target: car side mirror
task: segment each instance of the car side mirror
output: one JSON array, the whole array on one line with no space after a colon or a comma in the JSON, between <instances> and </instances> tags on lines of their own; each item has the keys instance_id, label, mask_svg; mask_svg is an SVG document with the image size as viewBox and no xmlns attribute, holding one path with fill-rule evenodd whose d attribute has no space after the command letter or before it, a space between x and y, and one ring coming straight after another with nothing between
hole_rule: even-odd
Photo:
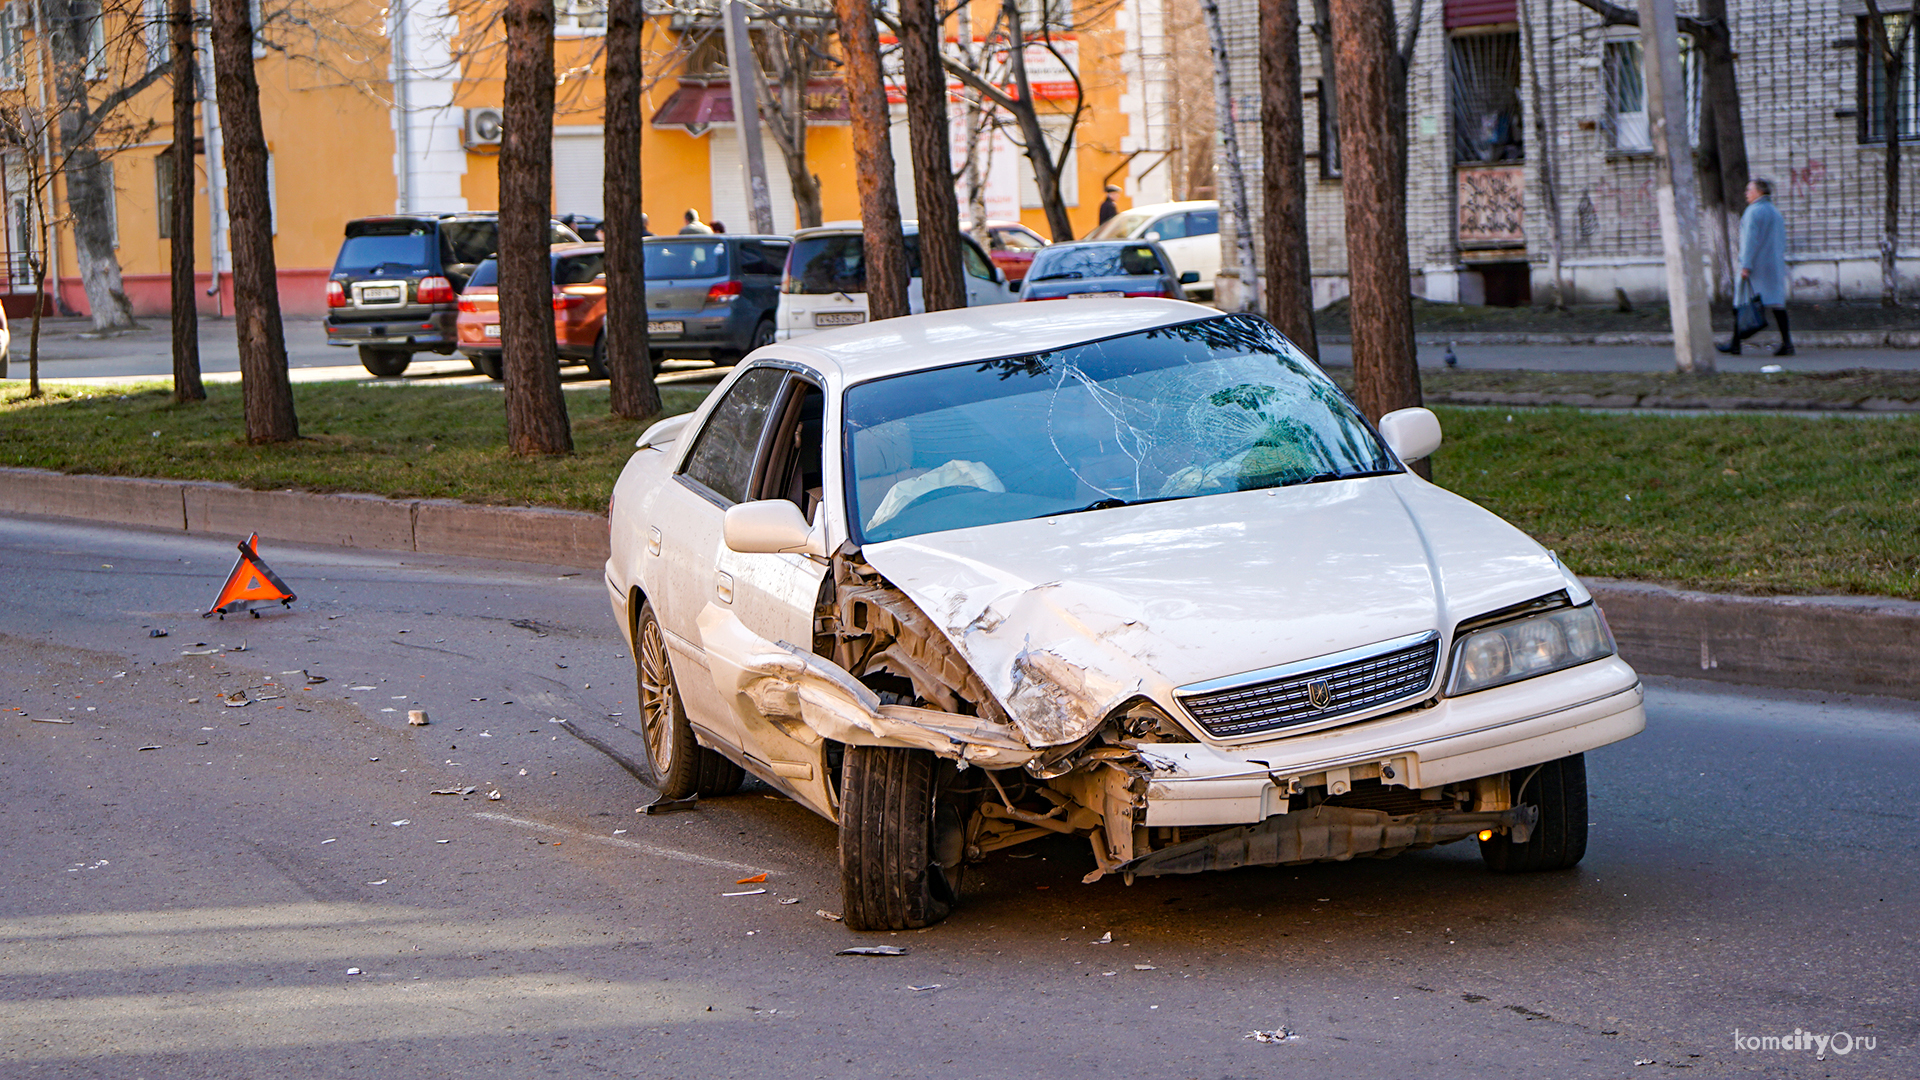
<instances>
[{"instance_id":1,"label":"car side mirror","mask_svg":"<svg viewBox=\"0 0 1920 1080\"><path fill-rule=\"evenodd\" d=\"M1015 281L1009 280L1006 284L1008 291L1017 294L1022 291L1023 281Z\"/></svg>"},{"instance_id":2,"label":"car side mirror","mask_svg":"<svg viewBox=\"0 0 1920 1080\"><path fill-rule=\"evenodd\" d=\"M1155 241L1162 239L1161 233L1157 230L1151 230L1144 234L1144 239Z\"/></svg>"},{"instance_id":3,"label":"car side mirror","mask_svg":"<svg viewBox=\"0 0 1920 1080\"><path fill-rule=\"evenodd\" d=\"M664 446L676 442L683 430L693 417L692 413L686 413L660 420L647 428L635 445L638 450Z\"/></svg>"},{"instance_id":4,"label":"car side mirror","mask_svg":"<svg viewBox=\"0 0 1920 1080\"><path fill-rule=\"evenodd\" d=\"M1416 407L1391 412L1382 417L1379 423L1379 430L1391 450L1405 463L1427 458L1440 447L1442 440L1441 426L1436 415L1428 409Z\"/></svg>"},{"instance_id":5,"label":"car side mirror","mask_svg":"<svg viewBox=\"0 0 1920 1080\"><path fill-rule=\"evenodd\" d=\"M783 498L740 503L726 509L723 524L723 537L727 548L738 553L791 553L825 555L824 536L806 521L797 505Z\"/></svg>"},{"instance_id":6,"label":"car side mirror","mask_svg":"<svg viewBox=\"0 0 1920 1080\"><path fill-rule=\"evenodd\" d=\"M1195 271L1187 271L1180 274L1179 283L1183 285L1195 284L1199 282L1200 278L1199 272Z\"/></svg>"}]
</instances>

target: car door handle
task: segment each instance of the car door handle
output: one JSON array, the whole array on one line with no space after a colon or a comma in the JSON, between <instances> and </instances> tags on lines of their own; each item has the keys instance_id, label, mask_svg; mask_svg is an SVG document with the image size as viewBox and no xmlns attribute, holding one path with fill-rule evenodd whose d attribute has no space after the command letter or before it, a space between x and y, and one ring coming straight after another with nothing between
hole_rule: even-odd
<instances>
[{"instance_id":1,"label":"car door handle","mask_svg":"<svg viewBox=\"0 0 1920 1080\"><path fill-rule=\"evenodd\" d=\"M716 572L715 581L715 597L722 603L731 604L733 600L733 580L730 574L723 572Z\"/></svg>"},{"instance_id":2,"label":"car door handle","mask_svg":"<svg viewBox=\"0 0 1920 1080\"><path fill-rule=\"evenodd\" d=\"M661 553L662 545L662 531L656 526L650 526L647 547L649 554L657 556Z\"/></svg>"}]
</instances>

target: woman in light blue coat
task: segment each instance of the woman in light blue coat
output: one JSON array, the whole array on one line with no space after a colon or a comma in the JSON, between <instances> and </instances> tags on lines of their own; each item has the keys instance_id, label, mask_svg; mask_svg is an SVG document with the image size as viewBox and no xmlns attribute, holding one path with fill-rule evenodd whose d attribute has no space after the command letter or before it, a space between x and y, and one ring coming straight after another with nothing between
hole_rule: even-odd
<instances>
[{"instance_id":1,"label":"woman in light blue coat","mask_svg":"<svg viewBox=\"0 0 1920 1080\"><path fill-rule=\"evenodd\" d=\"M1795 355L1785 306L1787 297L1786 242L1784 219L1772 201L1773 186L1770 180L1756 178L1749 183L1745 192L1748 205L1741 222L1739 263L1744 295L1756 299L1774 315L1782 342L1773 352L1777 356ZM1731 343L1717 346L1722 353L1739 354L1743 339L1758 332L1758 328L1741 333L1736 314L1736 326Z\"/></svg>"}]
</instances>

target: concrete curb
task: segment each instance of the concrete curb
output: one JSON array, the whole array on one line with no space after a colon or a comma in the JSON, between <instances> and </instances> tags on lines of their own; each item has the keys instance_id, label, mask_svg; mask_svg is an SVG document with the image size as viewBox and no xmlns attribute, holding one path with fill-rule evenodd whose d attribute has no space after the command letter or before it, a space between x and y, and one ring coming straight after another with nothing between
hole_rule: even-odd
<instances>
[{"instance_id":1,"label":"concrete curb","mask_svg":"<svg viewBox=\"0 0 1920 1080\"><path fill-rule=\"evenodd\" d=\"M482 506L446 500L394 500L371 495L251 490L218 483L73 475L21 468L0 468L0 513L84 519L99 522L244 538L250 531L270 540L522 561L537 553L539 562L594 569L608 557L607 522L601 515L544 508Z\"/></svg>"},{"instance_id":2,"label":"concrete curb","mask_svg":"<svg viewBox=\"0 0 1920 1080\"><path fill-rule=\"evenodd\" d=\"M267 538L293 542L525 561L533 554L543 563L597 572L608 556L607 522L601 515L541 508L485 506L442 500L392 500L372 496L248 490L222 484L77 475L0 467L0 513L64 518L243 538L250 531ZM1631 582L1594 580L1589 587L1605 609L1623 655L1641 674L1678 676L1735 683L1920 698L1920 602L1852 597L1749 597L1690 592Z\"/></svg>"},{"instance_id":3,"label":"concrete curb","mask_svg":"<svg viewBox=\"0 0 1920 1080\"><path fill-rule=\"evenodd\" d=\"M1652 394L1607 394L1456 390L1425 393L1426 404L1531 408L1558 406L1577 408L1711 411L1830 412L1890 414L1920 412L1920 401L1875 397L1844 401L1734 397L1693 398Z\"/></svg>"},{"instance_id":4,"label":"concrete curb","mask_svg":"<svg viewBox=\"0 0 1920 1080\"><path fill-rule=\"evenodd\" d=\"M1478 331L1436 332L1416 331L1419 345L1442 346L1450 343L1465 346L1509 345L1571 346L1583 345L1616 346L1671 346L1671 332L1611 332L1555 333L1519 331ZM1795 330L1795 345L1812 348L1920 349L1920 331L1896 330L1832 331L1811 331ZM1317 339L1324 344L1351 345L1350 334L1321 334Z\"/></svg>"}]
</instances>

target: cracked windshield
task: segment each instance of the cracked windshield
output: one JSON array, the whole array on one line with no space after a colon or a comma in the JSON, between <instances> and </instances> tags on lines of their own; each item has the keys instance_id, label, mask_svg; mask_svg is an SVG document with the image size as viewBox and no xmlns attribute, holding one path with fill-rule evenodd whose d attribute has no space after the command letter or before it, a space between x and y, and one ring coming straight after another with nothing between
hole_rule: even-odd
<instances>
[{"instance_id":1,"label":"cracked windshield","mask_svg":"<svg viewBox=\"0 0 1920 1080\"><path fill-rule=\"evenodd\" d=\"M1150 502L1394 472L1400 469L1337 387L1262 320L1228 316L1051 352L932 370L853 386L845 396L852 474L851 517L868 543L979 525Z\"/></svg>"}]
</instances>

